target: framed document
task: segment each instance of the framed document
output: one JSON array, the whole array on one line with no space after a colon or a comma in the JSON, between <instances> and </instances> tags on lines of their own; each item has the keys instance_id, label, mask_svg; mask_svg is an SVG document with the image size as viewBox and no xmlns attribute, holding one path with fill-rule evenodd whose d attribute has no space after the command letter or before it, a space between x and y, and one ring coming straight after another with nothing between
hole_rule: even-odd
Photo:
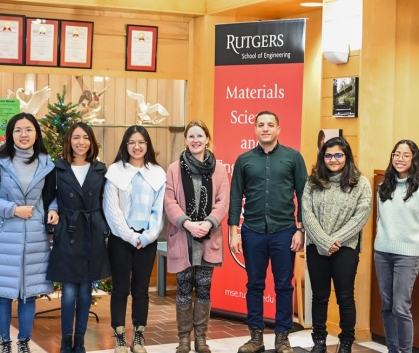
<instances>
[{"instance_id":1,"label":"framed document","mask_svg":"<svg viewBox=\"0 0 419 353\"><path fill-rule=\"evenodd\" d=\"M61 20L60 51L60 67L82 68L91 69L92 65L93 30L94 24L93 22L73 21Z\"/></svg>"},{"instance_id":2,"label":"framed document","mask_svg":"<svg viewBox=\"0 0 419 353\"><path fill-rule=\"evenodd\" d=\"M58 51L59 29L59 20L44 19L26 18L26 44L27 48L26 53L26 65L37 66L58 66Z\"/></svg>"},{"instance_id":3,"label":"framed document","mask_svg":"<svg viewBox=\"0 0 419 353\"><path fill-rule=\"evenodd\" d=\"M23 65L25 58L24 34L25 22L25 16L16 15L0 14L0 64L13 65Z\"/></svg>"},{"instance_id":4,"label":"framed document","mask_svg":"<svg viewBox=\"0 0 419 353\"><path fill-rule=\"evenodd\" d=\"M158 27L148 26L127 25L127 39L126 62L126 71L147 71L156 72L157 41Z\"/></svg>"}]
</instances>

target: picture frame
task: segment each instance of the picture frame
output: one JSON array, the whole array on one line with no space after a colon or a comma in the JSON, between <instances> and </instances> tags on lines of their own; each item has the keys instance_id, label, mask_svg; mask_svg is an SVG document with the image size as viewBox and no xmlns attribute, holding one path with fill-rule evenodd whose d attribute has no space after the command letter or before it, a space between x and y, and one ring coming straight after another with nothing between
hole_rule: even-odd
<instances>
[{"instance_id":1,"label":"picture frame","mask_svg":"<svg viewBox=\"0 0 419 353\"><path fill-rule=\"evenodd\" d=\"M0 14L0 64L5 65L25 65L25 50L26 46L24 45L25 33L25 16L21 15Z\"/></svg>"},{"instance_id":2,"label":"picture frame","mask_svg":"<svg viewBox=\"0 0 419 353\"><path fill-rule=\"evenodd\" d=\"M60 67L90 69L92 68L93 38L94 23L86 21L75 21L61 20L60 31Z\"/></svg>"},{"instance_id":3,"label":"picture frame","mask_svg":"<svg viewBox=\"0 0 419 353\"><path fill-rule=\"evenodd\" d=\"M44 19L26 18L26 59L25 64L29 66L43 66L58 67L58 55L59 29L60 21L53 19Z\"/></svg>"},{"instance_id":4,"label":"picture frame","mask_svg":"<svg viewBox=\"0 0 419 353\"><path fill-rule=\"evenodd\" d=\"M342 137L343 135L343 129L322 129L318 131L317 144L317 152L319 153L320 150L324 143L330 139L336 137Z\"/></svg>"},{"instance_id":5,"label":"picture frame","mask_svg":"<svg viewBox=\"0 0 419 353\"><path fill-rule=\"evenodd\" d=\"M358 99L359 77L345 77L343 78L333 78L333 105L332 116L338 118L354 118L358 117Z\"/></svg>"},{"instance_id":6,"label":"picture frame","mask_svg":"<svg viewBox=\"0 0 419 353\"><path fill-rule=\"evenodd\" d=\"M126 71L147 71L156 72L157 54L158 27L152 26L127 25L126 42L126 63L125 67Z\"/></svg>"}]
</instances>

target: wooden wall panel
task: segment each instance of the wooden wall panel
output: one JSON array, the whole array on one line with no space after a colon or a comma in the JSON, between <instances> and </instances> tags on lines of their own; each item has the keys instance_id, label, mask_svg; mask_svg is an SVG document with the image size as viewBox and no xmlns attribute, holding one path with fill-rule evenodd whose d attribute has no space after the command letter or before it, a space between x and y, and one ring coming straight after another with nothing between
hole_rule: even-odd
<instances>
[{"instance_id":1,"label":"wooden wall panel","mask_svg":"<svg viewBox=\"0 0 419 353\"><path fill-rule=\"evenodd\" d=\"M139 109L137 101L128 97L126 93L127 88L134 92L143 94L146 101L151 104L160 103L168 110L170 115L161 123L165 126L184 126L185 118L185 91L186 82L182 80L164 80L127 77L129 78L102 77L82 76L51 74L35 74L36 91L47 85L51 87L50 105L57 102L57 93L62 93L62 89L65 84L67 91L65 103L71 102L77 104L83 91L102 91L105 87L110 86L100 97L100 103L101 109L97 115L97 119L105 119L103 127L99 126L94 127L95 134L102 147L99 154L99 158L108 165L113 162L122 139L123 134L127 127L139 123L138 115ZM171 132L166 128L159 126L147 126L155 150L159 152L159 162L165 169L173 161L177 159L184 145L183 140L183 131L175 130ZM8 73L0 72L0 97L7 97L7 88L15 91L20 87L24 87L27 73ZM41 118L48 111L46 102L37 117ZM151 113L149 117L154 118L158 113ZM128 125L120 127L106 126L107 125Z\"/></svg>"},{"instance_id":2,"label":"wooden wall panel","mask_svg":"<svg viewBox=\"0 0 419 353\"><path fill-rule=\"evenodd\" d=\"M362 0L335 0L331 1L325 0L323 8L323 45L328 46L331 42L346 43L350 45L351 52L348 63L339 65L333 64L324 59L322 65L323 72L322 77L321 120L321 129L343 129L343 135L348 141L356 158L358 154L359 119L363 118L360 113L357 118L332 118L333 96L332 88L333 78L348 77L359 77L360 73L360 53L362 26ZM328 321L327 324L329 332L336 335L340 332L339 323L339 311L333 291L329 303ZM358 318L356 326L356 337L360 340L370 339L369 326L369 320L362 318ZM358 311L369 311L369 305L368 301L359 300L361 294L356 291L355 298ZM363 262L359 263L359 269L369 267L369 262ZM358 288L361 278L357 275L356 286Z\"/></svg>"},{"instance_id":3,"label":"wooden wall panel","mask_svg":"<svg viewBox=\"0 0 419 353\"><path fill-rule=\"evenodd\" d=\"M66 8L59 8L30 5L23 8L18 5L0 3L0 13L22 14L36 18L53 18L60 19L90 21L94 21L93 57L91 75L130 77L146 77L188 79L189 22L192 18L186 16L154 15L143 13L120 12ZM126 44L126 24L158 26L157 72L131 72L125 71ZM47 72L57 70L61 73L68 72L80 72L80 69L70 69L31 67L2 66L2 71Z\"/></svg>"}]
</instances>

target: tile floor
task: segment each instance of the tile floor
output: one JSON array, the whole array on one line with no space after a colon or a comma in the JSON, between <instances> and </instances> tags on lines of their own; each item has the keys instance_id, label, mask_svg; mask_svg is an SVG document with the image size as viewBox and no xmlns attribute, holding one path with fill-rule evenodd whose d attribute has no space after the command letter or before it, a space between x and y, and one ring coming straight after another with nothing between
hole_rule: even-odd
<instances>
[{"instance_id":1,"label":"tile floor","mask_svg":"<svg viewBox=\"0 0 419 353\"><path fill-rule=\"evenodd\" d=\"M148 323L145 334L147 353L174 353L177 345L177 335L175 317L175 290L167 291L167 297L158 297L155 291L150 292L150 307ZM94 315L90 315L85 341L85 346L89 353L113 353L114 341L110 327L109 296L104 294L92 308L99 318L98 323ZM247 326L240 322L211 318L209 325L208 342L213 353L233 353L237 352L238 347L248 340L248 333ZM43 314L38 314L35 320L31 344L32 353L59 353L61 338L59 310ZM309 349L312 345L310 330L303 330L290 334L291 345ZM387 352L385 346L372 342L363 342L353 346L353 352L365 353ZM41 299L37 301L37 312L58 308L61 300L55 296L51 300ZM274 334L272 329L267 328L264 333L264 339L267 352L274 348ZM14 317L11 330L12 340L16 341L17 330L16 308L14 304L13 311ZM328 336L328 352L332 353L336 352L337 337ZM127 341L130 342L132 335L132 325L128 324L131 312L127 312Z\"/></svg>"}]
</instances>

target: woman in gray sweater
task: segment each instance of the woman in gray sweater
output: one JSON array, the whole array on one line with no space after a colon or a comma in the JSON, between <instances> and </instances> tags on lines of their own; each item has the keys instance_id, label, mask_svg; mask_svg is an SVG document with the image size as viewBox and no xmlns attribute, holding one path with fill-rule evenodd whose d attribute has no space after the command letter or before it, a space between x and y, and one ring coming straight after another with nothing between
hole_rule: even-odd
<instances>
[{"instance_id":1,"label":"woman in gray sweater","mask_svg":"<svg viewBox=\"0 0 419 353\"><path fill-rule=\"evenodd\" d=\"M306 231L306 257L313 295L312 300L313 339L314 345L312 352L317 353L326 353L326 327L328 304L331 291L331 281L333 280L336 295L339 308L341 333L339 335L340 343L338 353L349 353L355 337L356 310L354 296L354 286L361 244L362 230L371 213L371 188L369 182L356 167L350 146L344 138L336 137L327 141L320 149L316 163L305 187L302 202L302 213L303 221Z\"/></svg>"},{"instance_id":2,"label":"woman in gray sweater","mask_svg":"<svg viewBox=\"0 0 419 353\"><path fill-rule=\"evenodd\" d=\"M410 309L413 286L419 271L419 223L418 219L419 201L419 195L417 191L419 186L419 152L418 147L412 140L401 140L393 148L388 166L384 175L384 181L378 186L378 205L377 232L374 247L375 251L374 258L380 295L382 302L382 315L388 351L392 353L399 352L412 352L413 342L413 328L412 315Z\"/></svg>"}]
</instances>

